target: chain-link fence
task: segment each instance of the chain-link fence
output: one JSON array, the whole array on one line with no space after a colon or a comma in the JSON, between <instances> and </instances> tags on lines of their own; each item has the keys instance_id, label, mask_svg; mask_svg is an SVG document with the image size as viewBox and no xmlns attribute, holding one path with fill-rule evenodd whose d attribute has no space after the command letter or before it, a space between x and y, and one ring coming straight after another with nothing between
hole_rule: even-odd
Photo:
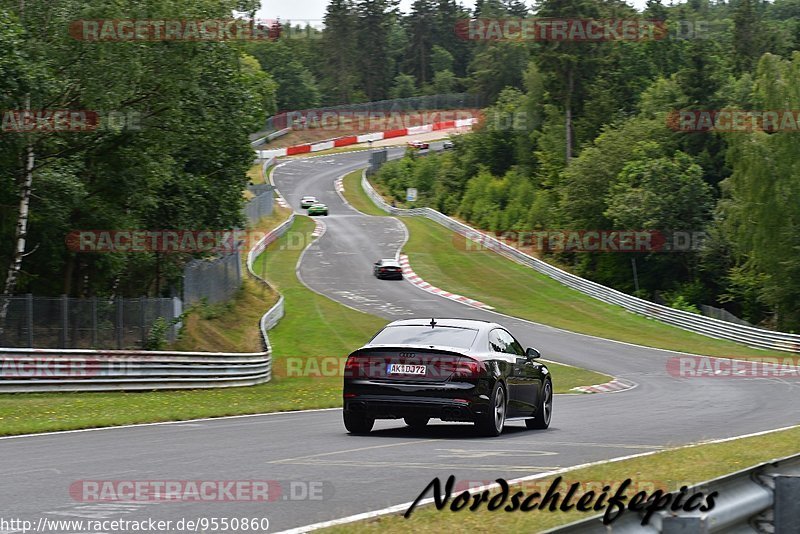
<instances>
[{"instance_id":1,"label":"chain-link fence","mask_svg":"<svg viewBox=\"0 0 800 534\"><path fill-rule=\"evenodd\" d=\"M748 326L756 326L745 320L740 318L724 309L706 305L701 305L700 308L703 315L725 321Z\"/></svg>"},{"instance_id":2,"label":"chain-link fence","mask_svg":"<svg viewBox=\"0 0 800 534\"><path fill-rule=\"evenodd\" d=\"M111 299L103 298L41 297L28 295L0 297L0 299L10 299L7 316L0 326L0 346L14 348L35 347L39 348L134 349L145 348L153 326L158 318L163 318L169 326L164 335L166 341L174 341L180 326L177 321L182 312L181 300L174 298L139 298Z\"/></svg>"},{"instance_id":3,"label":"chain-link fence","mask_svg":"<svg viewBox=\"0 0 800 534\"><path fill-rule=\"evenodd\" d=\"M374 112L409 111L438 110L451 110L471 108L475 109L483 107L483 99L480 95L464 93L430 95L413 97L325 107L280 113L268 119L261 132L271 132L293 126L290 122L293 116L306 116L312 113L319 114L327 112L345 111L355 113Z\"/></svg>"},{"instance_id":4,"label":"chain-link fence","mask_svg":"<svg viewBox=\"0 0 800 534\"><path fill-rule=\"evenodd\" d=\"M237 251L216 258L191 260L184 268L183 292L184 304L188 306L203 301L213 304L227 301L235 295L242 285L242 269L240 253L237 246Z\"/></svg>"},{"instance_id":5,"label":"chain-link fence","mask_svg":"<svg viewBox=\"0 0 800 534\"><path fill-rule=\"evenodd\" d=\"M273 211L274 198L272 192L273 187L269 185L255 186L247 188L252 192L257 195L245 204L244 210L247 221L251 224L255 224L263 217L271 215Z\"/></svg>"}]
</instances>

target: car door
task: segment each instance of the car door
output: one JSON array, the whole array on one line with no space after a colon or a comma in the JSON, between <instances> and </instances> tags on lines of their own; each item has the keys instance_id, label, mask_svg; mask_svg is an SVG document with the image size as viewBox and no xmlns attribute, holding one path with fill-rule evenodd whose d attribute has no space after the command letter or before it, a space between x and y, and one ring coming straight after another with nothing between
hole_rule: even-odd
<instances>
[{"instance_id":1,"label":"car door","mask_svg":"<svg viewBox=\"0 0 800 534\"><path fill-rule=\"evenodd\" d=\"M509 397L514 399L515 411L516 416L530 416L534 415L541 385L541 364L528 358L523 347L508 331L500 329L498 335L505 347L506 352L514 357L514 393L509 393Z\"/></svg>"},{"instance_id":2,"label":"car door","mask_svg":"<svg viewBox=\"0 0 800 534\"><path fill-rule=\"evenodd\" d=\"M523 391L525 386L523 371L517 355L513 352L513 348L509 347L509 341L503 329L493 329L489 334L489 343L490 349L494 352L497 359L503 360L507 363L509 371L506 378L506 382L508 393L508 417L520 417L524 411L526 403L524 402Z\"/></svg>"}]
</instances>

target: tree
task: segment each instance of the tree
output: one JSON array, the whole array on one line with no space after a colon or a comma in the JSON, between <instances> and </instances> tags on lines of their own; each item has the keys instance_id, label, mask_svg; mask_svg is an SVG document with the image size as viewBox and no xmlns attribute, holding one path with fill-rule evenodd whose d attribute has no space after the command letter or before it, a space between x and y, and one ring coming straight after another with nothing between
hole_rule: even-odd
<instances>
[{"instance_id":1,"label":"tree","mask_svg":"<svg viewBox=\"0 0 800 534\"><path fill-rule=\"evenodd\" d=\"M611 222L606 214L608 193L626 164L631 158L631 148L641 141L654 141L662 147L662 156L668 155L676 145L675 134L667 129L664 115L651 119L637 118L607 126L600 135L575 158L569 164L563 173L562 180L558 187L560 211L568 228L585 229L601 229L611 227Z\"/></svg>"},{"instance_id":2,"label":"tree","mask_svg":"<svg viewBox=\"0 0 800 534\"><path fill-rule=\"evenodd\" d=\"M388 61L390 54L388 47L389 37L393 21L396 15L395 10L398 0L357 0L356 7L358 16L357 35L358 62L362 87L369 100L378 100L385 99L388 93L393 74L389 69Z\"/></svg>"},{"instance_id":3,"label":"tree","mask_svg":"<svg viewBox=\"0 0 800 534\"><path fill-rule=\"evenodd\" d=\"M703 180L702 168L688 155L679 151L668 157L662 156L663 148L655 142L648 141L637 144L633 151L633 158L626 163L609 191L606 202L608 206L604 214L611 220L615 228L658 230L666 233L681 230L701 231L707 224L713 201L712 189Z\"/></svg>"},{"instance_id":4,"label":"tree","mask_svg":"<svg viewBox=\"0 0 800 534\"><path fill-rule=\"evenodd\" d=\"M290 111L311 108L321 105L321 95L316 78L313 74L296 56L293 52L288 38L282 38L274 42L259 43L248 48L249 53L257 58L263 70L270 74L278 84L276 95L277 106L279 111Z\"/></svg>"},{"instance_id":5,"label":"tree","mask_svg":"<svg viewBox=\"0 0 800 534\"><path fill-rule=\"evenodd\" d=\"M356 88L358 77L356 58L356 37L357 17L352 0L332 0L328 5L324 19L325 26L319 48L318 53L322 60L320 67L324 75L324 99L330 103L345 103L350 102Z\"/></svg>"},{"instance_id":6,"label":"tree","mask_svg":"<svg viewBox=\"0 0 800 534\"><path fill-rule=\"evenodd\" d=\"M753 0L738 0L733 19L734 24L733 37L734 68L738 74L751 71L762 51L761 35L763 30L759 14L754 10Z\"/></svg>"},{"instance_id":7,"label":"tree","mask_svg":"<svg viewBox=\"0 0 800 534\"><path fill-rule=\"evenodd\" d=\"M487 102L493 102L505 88L523 88L524 72L529 60L529 51L527 47L519 43L511 42L497 42L476 53L470 67L470 77L473 90L483 96Z\"/></svg>"},{"instance_id":8,"label":"tree","mask_svg":"<svg viewBox=\"0 0 800 534\"><path fill-rule=\"evenodd\" d=\"M426 84L432 77L431 61L431 53L433 45L433 36L435 23L434 16L434 5L433 0L415 0L412 5L412 11L405 20L409 37L409 46L406 57L408 71L414 75L418 85Z\"/></svg>"},{"instance_id":9,"label":"tree","mask_svg":"<svg viewBox=\"0 0 800 534\"><path fill-rule=\"evenodd\" d=\"M416 95L416 89L413 76L405 74L398 74L394 80L394 84L391 91L391 98L396 98L396 99L412 97Z\"/></svg>"},{"instance_id":10,"label":"tree","mask_svg":"<svg viewBox=\"0 0 800 534\"><path fill-rule=\"evenodd\" d=\"M503 0L503 7L507 14L513 17L518 17L522 18L528 16L528 8L522 0Z\"/></svg>"},{"instance_id":11,"label":"tree","mask_svg":"<svg viewBox=\"0 0 800 534\"><path fill-rule=\"evenodd\" d=\"M0 139L0 148L9 149L5 154L18 156L24 162L24 171L13 174L14 178L3 183L3 194L0 199L3 205L10 205L15 195L12 191L17 190L18 209L13 227L13 249L1 295L12 295L17 285L17 281L26 252L30 201L33 183L33 170L35 163L34 147L32 139L24 139L20 134L20 139ZM0 10L0 50L4 50L0 57L0 70L4 75L0 77L0 109L31 109L30 91L32 83L26 64L23 48L24 30L12 14L4 10ZM10 301L2 297L0 301L0 333L2 333ZM25 92L24 103L11 95ZM15 166L16 162L11 159L4 166ZM0 174L6 178L6 174L0 165Z\"/></svg>"},{"instance_id":12,"label":"tree","mask_svg":"<svg viewBox=\"0 0 800 534\"><path fill-rule=\"evenodd\" d=\"M632 230L652 232L654 236L662 235L667 243L680 243L672 236L683 235L694 235L705 230L714 203L711 188L704 182L702 168L688 155L679 151L666 156L662 146L652 141L644 141L634 145L631 158L625 165L610 188L606 200L607 208L604 214L610 221L614 230ZM636 253L640 273L639 284L646 291L667 290L666 297L672 307L686 307L685 299L698 304L703 298L690 282L697 279L698 256L691 251L683 252L677 249L665 251L655 249L651 252ZM605 277L603 281L632 291L628 275L628 259L618 254L598 262L596 268L601 269ZM659 240L655 239L650 242L657 245Z\"/></svg>"},{"instance_id":13,"label":"tree","mask_svg":"<svg viewBox=\"0 0 800 534\"><path fill-rule=\"evenodd\" d=\"M601 44L595 43L554 40L540 43L536 55L539 67L547 76L546 86L552 98L559 102L564 112L565 136L565 161L569 162L573 158L575 141L573 119L574 115L580 112L581 94L594 73L595 59ZM545 0L538 8L536 15L543 18L592 19L599 18L599 6L590 0Z\"/></svg>"},{"instance_id":14,"label":"tree","mask_svg":"<svg viewBox=\"0 0 800 534\"><path fill-rule=\"evenodd\" d=\"M431 58L430 62L431 68L434 74L444 71L453 71L454 61L453 55L447 50L441 46L437 45L433 45L431 52Z\"/></svg>"},{"instance_id":15,"label":"tree","mask_svg":"<svg viewBox=\"0 0 800 534\"><path fill-rule=\"evenodd\" d=\"M436 0L436 8L434 14L434 31L432 36L434 47L439 46L452 55L454 64L449 68L459 77L466 77L467 71L474 47L473 43L459 37L455 31L458 25L464 23L470 16L467 10L454 0ZM434 72L438 69L433 64Z\"/></svg>"},{"instance_id":16,"label":"tree","mask_svg":"<svg viewBox=\"0 0 800 534\"><path fill-rule=\"evenodd\" d=\"M721 183L724 196L719 205L722 227L733 248L736 264L730 273L729 293L755 295L769 305L776 315L776 326L785 329L797 329L800 325L800 262L797 252L800 248L800 171L796 155L800 152L796 126L789 122L787 130L768 133L757 131L747 135L730 133L728 159L733 173ZM758 63L754 88L755 108L768 110L797 109L800 103L796 88L800 82L800 55L795 54L790 61L766 53Z\"/></svg>"},{"instance_id":17,"label":"tree","mask_svg":"<svg viewBox=\"0 0 800 534\"><path fill-rule=\"evenodd\" d=\"M224 229L242 225L242 191L253 158L247 135L261 126L267 111L274 111L273 81L236 44L221 42L182 43L152 42L144 46L80 41L55 28L65 28L84 13L104 19L123 19L136 9L132 2L63 1L56 10L42 0L26 0L24 14L1 9L0 109L28 108L33 110L72 109L95 110L101 120L98 128L83 132L13 133L0 136L0 243L20 243L15 233L25 236L21 256L17 247L0 247L0 262L16 273L9 291L26 291L44 295L140 295L160 293L177 280L186 255L174 254L168 258L152 253L80 254L66 247L66 236L74 229ZM160 4L152 14L156 18L175 18L195 11L209 17L228 18L235 3L207 0L190 0L176 13L176 6ZM108 119L111 111L127 120L126 124L112 124ZM22 203L15 202L24 189L29 199L27 215ZM20 233L18 221L27 216L28 225Z\"/></svg>"},{"instance_id":18,"label":"tree","mask_svg":"<svg viewBox=\"0 0 800 534\"><path fill-rule=\"evenodd\" d=\"M455 93L458 89L459 81L453 72L448 70L440 71L435 73L433 81L430 85L430 94L437 94L439 95Z\"/></svg>"}]
</instances>

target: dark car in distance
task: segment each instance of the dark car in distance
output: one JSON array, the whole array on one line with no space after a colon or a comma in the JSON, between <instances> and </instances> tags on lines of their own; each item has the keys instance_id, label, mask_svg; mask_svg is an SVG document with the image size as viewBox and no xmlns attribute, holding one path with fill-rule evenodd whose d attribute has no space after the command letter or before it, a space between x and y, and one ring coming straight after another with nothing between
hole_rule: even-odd
<instances>
[{"instance_id":1,"label":"dark car in distance","mask_svg":"<svg viewBox=\"0 0 800 534\"><path fill-rule=\"evenodd\" d=\"M382 259L374 263L373 272L374 276L380 279L402 279L403 277L401 264L397 260L391 259Z\"/></svg>"},{"instance_id":2,"label":"dark car in distance","mask_svg":"<svg viewBox=\"0 0 800 534\"><path fill-rule=\"evenodd\" d=\"M446 421L473 422L481 435L496 436L500 434L506 421L521 420L531 429L545 429L549 427L552 415L553 388L551 374L535 348L524 349L508 330L496 323L461 319L409 319L392 322L375 335L367 344L351 353L346 361L343 387L344 425L351 434L365 434L371 431L376 419L403 419L411 428L423 428L432 417Z\"/></svg>"}]
</instances>

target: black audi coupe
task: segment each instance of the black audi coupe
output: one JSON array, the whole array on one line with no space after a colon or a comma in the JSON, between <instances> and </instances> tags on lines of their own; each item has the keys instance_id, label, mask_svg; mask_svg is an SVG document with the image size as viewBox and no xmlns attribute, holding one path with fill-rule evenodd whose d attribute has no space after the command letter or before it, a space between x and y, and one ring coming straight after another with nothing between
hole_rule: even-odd
<instances>
[{"instance_id":1,"label":"black audi coupe","mask_svg":"<svg viewBox=\"0 0 800 534\"><path fill-rule=\"evenodd\" d=\"M553 386L549 370L540 360L540 352L530 347L526 351L504 327L497 323L459 319L411 319L392 322L375 335L367 344L350 354L345 365L343 393L344 425L351 434L365 434L371 431L375 420L402 418L409 427L422 428L434 417L445 421L473 422L481 435L496 436L500 434L506 421L523 419L529 429L547 429L552 415Z\"/></svg>"}]
</instances>

